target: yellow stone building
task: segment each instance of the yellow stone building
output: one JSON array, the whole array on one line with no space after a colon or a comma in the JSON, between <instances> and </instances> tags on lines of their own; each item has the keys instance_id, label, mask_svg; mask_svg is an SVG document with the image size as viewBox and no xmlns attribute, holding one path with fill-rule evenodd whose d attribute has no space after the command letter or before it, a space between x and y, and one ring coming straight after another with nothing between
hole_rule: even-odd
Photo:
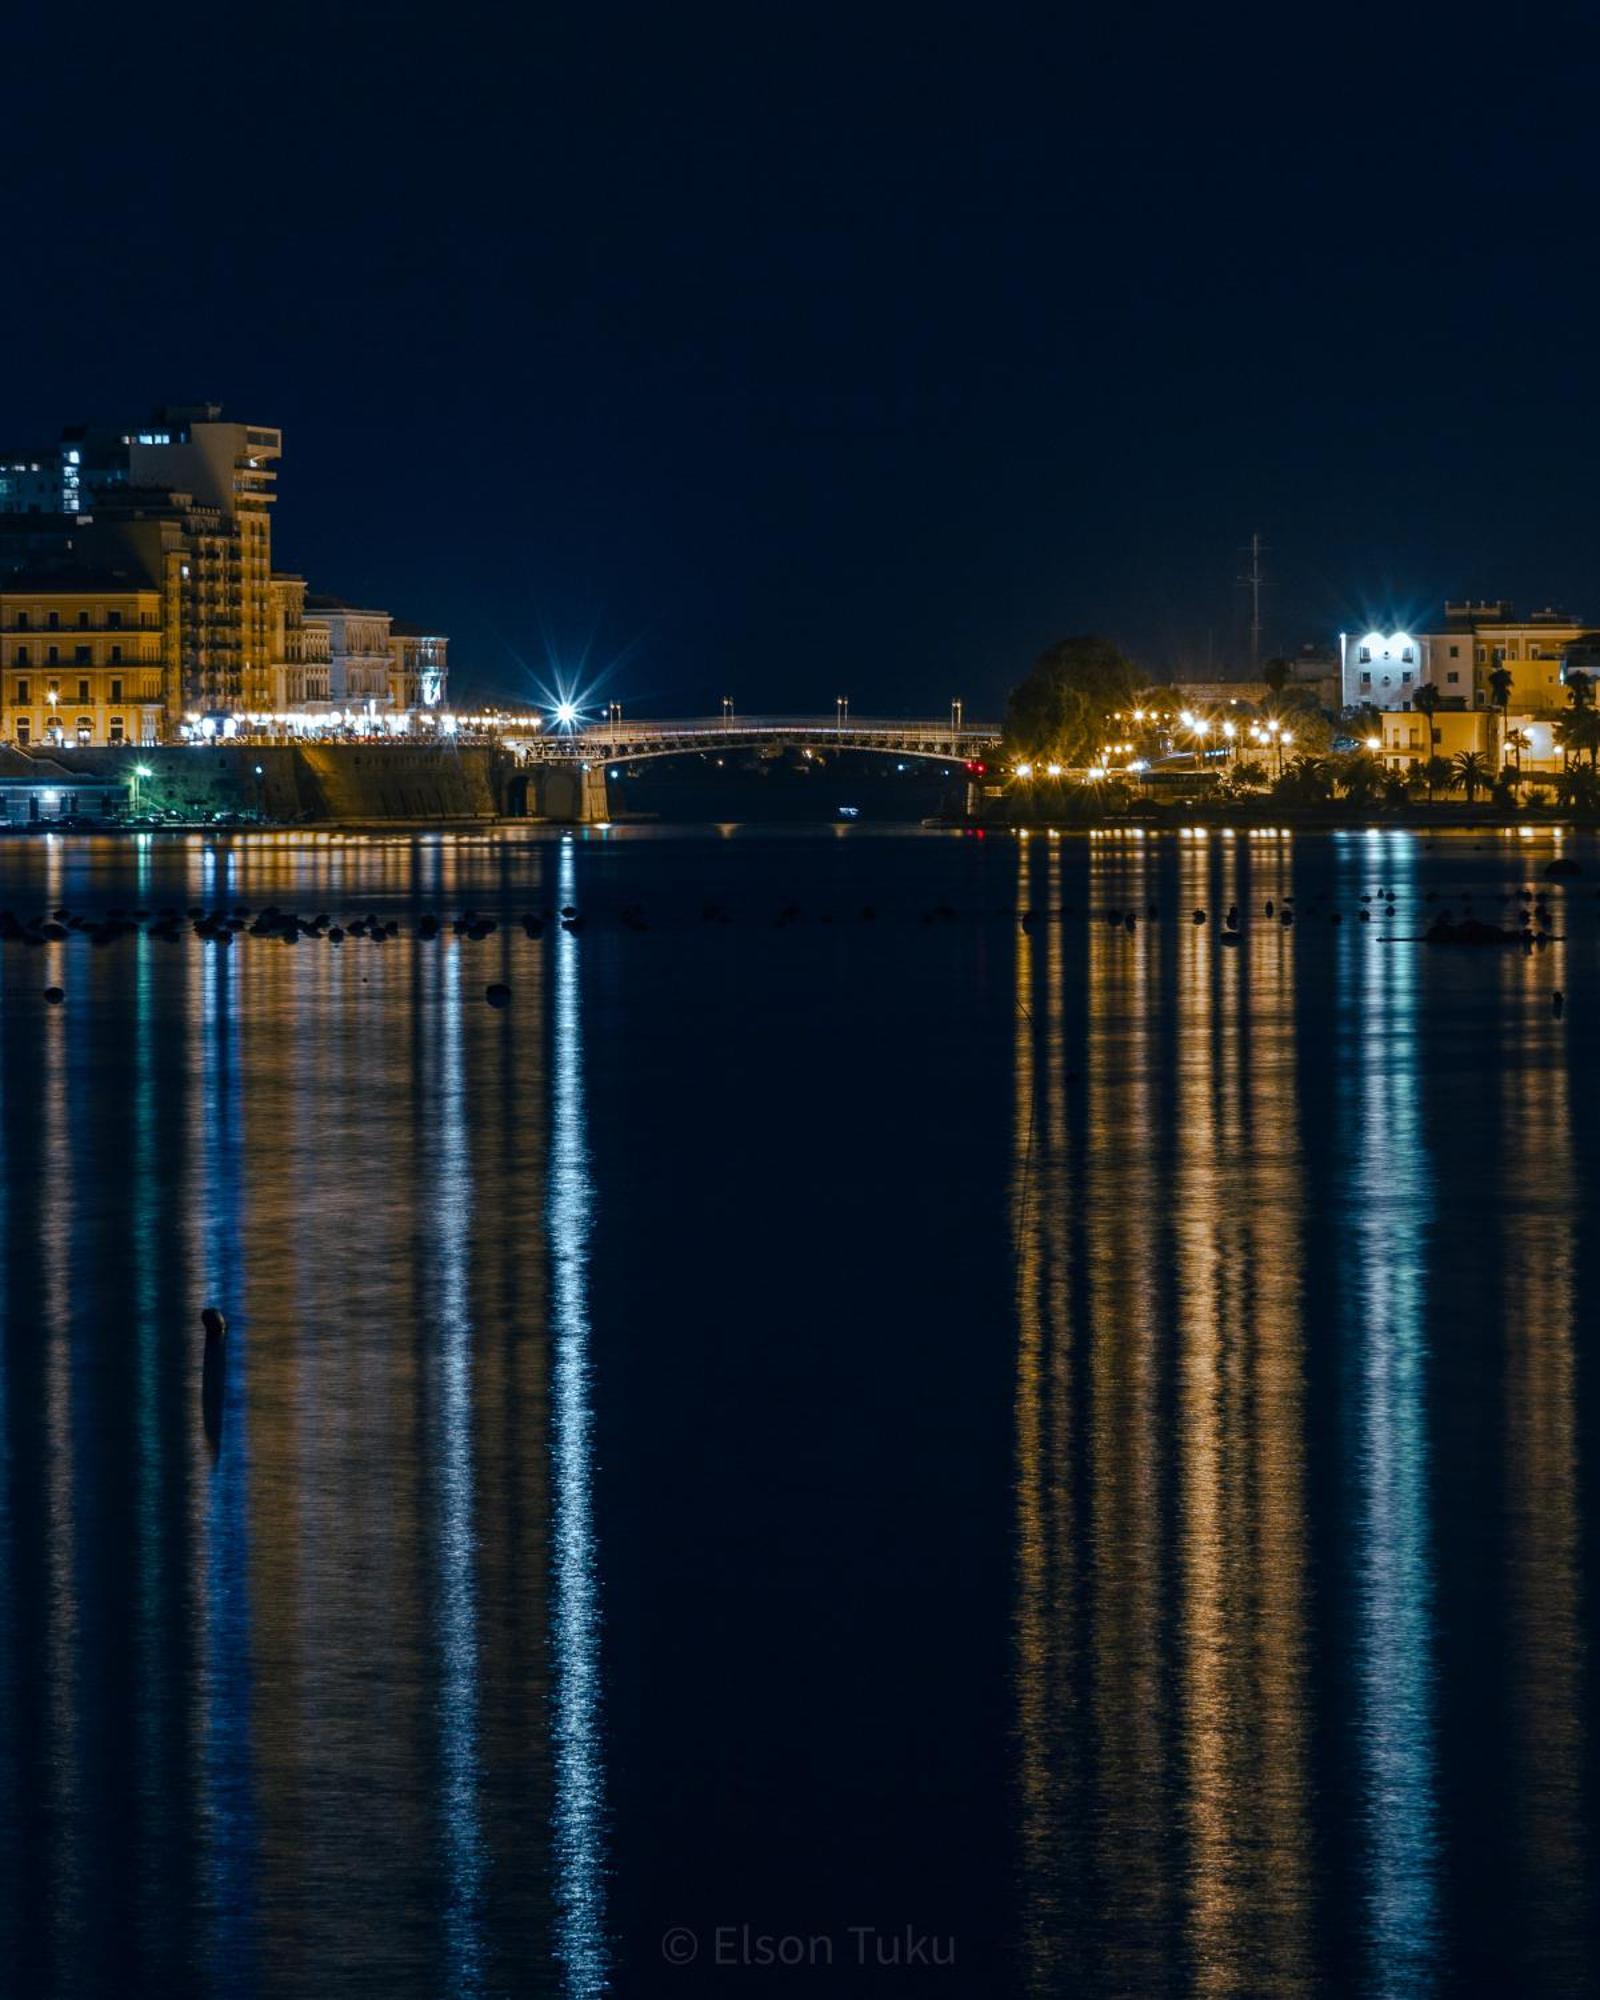
<instances>
[{"instance_id":1,"label":"yellow stone building","mask_svg":"<svg viewBox=\"0 0 1600 2000\"><path fill-rule=\"evenodd\" d=\"M0 576L0 736L19 745L87 747L121 744L152 744L163 740L168 699L179 683L174 629L164 620L162 590L124 576L77 571L68 574Z\"/></svg>"}]
</instances>

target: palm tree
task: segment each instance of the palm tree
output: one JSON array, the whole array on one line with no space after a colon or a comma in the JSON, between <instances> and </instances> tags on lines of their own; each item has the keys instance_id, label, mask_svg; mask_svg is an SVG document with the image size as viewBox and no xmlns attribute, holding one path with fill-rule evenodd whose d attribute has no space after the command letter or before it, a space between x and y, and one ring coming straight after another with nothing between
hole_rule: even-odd
<instances>
[{"instance_id":1,"label":"palm tree","mask_svg":"<svg viewBox=\"0 0 1600 2000\"><path fill-rule=\"evenodd\" d=\"M1383 766L1375 756L1363 751L1353 754L1344 761L1340 773L1340 780L1346 797L1356 804L1367 803L1381 787L1384 776Z\"/></svg>"},{"instance_id":2,"label":"palm tree","mask_svg":"<svg viewBox=\"0 0 1600 2000\"><path fill-rule=\"evenodd\" d=\"M1600 754L1600 716L1581 700L1576 702L1569 713L1557 719L1554 727L1562 746L1564 764L1570 764L1572 758L1587 751L1593 769Z\"/></svg>"},{"instance_id":3,"label":"palm tree","mask_svg":"<svg viewBox=\"0 0 1600 2000\"><path fill-rule=\"evenodd\" d=\"M1433 721L1440 703L1439 690L1433 683L1423 683L1414 690L1411 707L1424 716L1428 732L1429 748L1429 767L1438 760L1433 757L1431 747L1434 737ZM1433 780L1431 775L1428 782L1428 795L1431 803L1433 795Z\"/></svg>"},{"instance_id":4,"label":"palm tree","mask_svg":"<svg viewBox=\"0 0 1600 2000\"><path fill-rule=\"evenodd\" d=\"M1581 711L1594 706L1595 694L1593 677L1587 673L1571 670L1566 676L1568 701L1575 711Z\"/></svg>"},{"instance_id":5,"label":"palm tree","mask_svg":"<svg viewBox=\"0 0 1600 2000\"><path fill-rule=\"evenodd\" d=\"M1464 789L1469 807L1475 804L1477 791L1481 787L1486 788L1492 783L1493 775L1488 758L1484 752L1474 750L1458 752L1452 761L1453 781Z\"/></svg>"},{"instance_id":6,"label":"palm tree","mask_svg":"<svg viewBox=\"0 0 1600 2000\"><path fill-rule=\"evenodd\" d=\"M1502 664L1491 671L1488 676L1491 704L1499 710L1503 720L1508 708L1513 686L1513 676L1510 669Z\"/></svg>"},{"instance_id":7,"label":"palm tree","mask_svg":"<svg viewBox=\"0 0 1600 2000\"><path fill-rule=\"evenodd\" d=\"M1523 750L1532 747L1532 740L1527 733L1519 729L1513 729L1506 732L1504 739L1504 746L1512 750L1516 770L1519 780L1521 775L1521 757Z\"/></svg>"},{"instance_id":8,"label":"palm tree","mask_svg":"<svg viewBox=\"0 0 1600 2000\"><path fill-rule=\"evenodd\" d=\"M1457 775L1449 759L1435 755L1428 758L1424 767L1429 802L1433 802L1436 786L1448 791L1454 789L1457 781Z\"/></svg>"}]
</instances>

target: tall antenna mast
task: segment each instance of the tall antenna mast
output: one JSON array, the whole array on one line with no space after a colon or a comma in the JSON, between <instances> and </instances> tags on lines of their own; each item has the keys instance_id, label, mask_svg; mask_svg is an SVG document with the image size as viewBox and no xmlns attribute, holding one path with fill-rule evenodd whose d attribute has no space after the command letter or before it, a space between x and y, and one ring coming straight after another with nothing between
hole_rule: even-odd
<instances>
[{"instance_id":1,"label":"tall antenna mast","mask_svg":"<svg viewBox=\"0 0 1600 2000\"><path fill-rule=\"evenodd\" d=\"M1259 676L1261 641L1261 591L1264 580L1261 565L1263 545L1258 531L1251 536L1248 571L1238 580L1251 591L1251 667L1252 679Z\"/></svg>"}]
</instances>

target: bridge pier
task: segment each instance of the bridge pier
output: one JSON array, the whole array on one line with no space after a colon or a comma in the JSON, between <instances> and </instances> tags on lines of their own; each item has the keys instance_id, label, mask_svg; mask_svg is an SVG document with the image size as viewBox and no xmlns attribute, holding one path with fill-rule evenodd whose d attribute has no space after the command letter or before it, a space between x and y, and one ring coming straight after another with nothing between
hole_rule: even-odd
<instances>
[{"instance_id":1,"label":"bridge pier","mask_svg":"<svg viewBox=\"0 0 1600 2000\"><path fill-rule=\"evenodd\" d=\"M558 824L584 825L609 823L609 813L605 764L564 761L533 766L530 775L529 797L533 815Z\"/></svg>"}]
</instances>

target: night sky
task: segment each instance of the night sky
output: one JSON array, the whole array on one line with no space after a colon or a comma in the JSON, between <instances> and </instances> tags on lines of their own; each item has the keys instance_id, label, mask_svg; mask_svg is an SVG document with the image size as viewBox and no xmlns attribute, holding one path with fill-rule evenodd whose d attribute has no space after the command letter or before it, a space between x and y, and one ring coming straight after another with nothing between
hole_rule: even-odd
<instances>
[{"instance_id":1,"label":"night sky","mask_svg":"<svg viewBox=\"0 0 1600 2000\"><path fill-rule=\"evenodd\" d=\"M234 415L285 427L274 559L324 589L451 632L458 693L530 695L555 662L641 712L700 712L731 691L745 708L822 709L847 692L857 712L992 711L1035 650L1064 632L1105 631L1155 668L1243 657L1243 545L1267 538L1269 648L1428 617L1445 593L1556 603L1600 621L1593 527L1596 158L1588 33L1549 9L1536 29L1450 10L1298 10L771 7L439 7L413 14L331 5L197 13L32 7L8 17L0 221L0 445L51 438L63 421L122 419L160 401L217 399Z\"/></svg>"}]
</instances>

